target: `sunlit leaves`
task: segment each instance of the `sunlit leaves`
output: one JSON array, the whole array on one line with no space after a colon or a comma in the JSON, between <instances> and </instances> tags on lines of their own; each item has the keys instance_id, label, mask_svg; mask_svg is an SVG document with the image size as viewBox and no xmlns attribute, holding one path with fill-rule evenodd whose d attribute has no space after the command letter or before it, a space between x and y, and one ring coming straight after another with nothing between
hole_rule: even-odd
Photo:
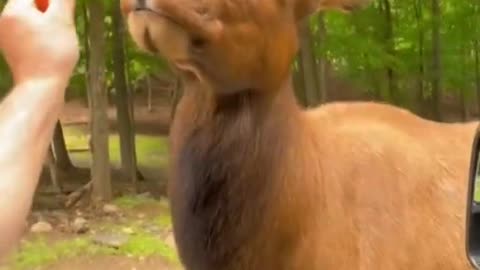
<instances>
[{"instance_id":1,"label":"sunlit leaves","mask_svg":"<svg viewBox=\"0 0 480 270\"><path fill-rule=\"evenodd\" d=\"M386 77L384 70L388 67L392 68L396 75L400 86L398 91L411 91L419 75L420 65L424 66L425 72L423 79L426 84L426 90L431 77L430 67L431 63L432 29L431 2L423 0L390 0L393 26L394 53L392 55L387 49L385 35L385 13L381 6L381 0L376 0L366 9L349 14L344 14L337 12L326 13L325 17L327 32L326 44L317 47L317 57L323 49L329 61L336 71L360 85L370 88ZM446 91L465 91L468 96L472 96L475 76L473 49L473 41L480 39L480 2L468 0L442 0L441 31L442 84ZM316 19L311 19L312 27L315 35L316 25Z\"/></svg>"},{"instance_id":2,"label":"sunlit leaves","mask_svg":"<svg viewBox=\"0 0 480 270\"><path fill-rule=\"evenodd\" d=\"M158 57L140 51L132 41L126 29L124 33L127 47L126 52L128 78L132 84L149 74L162 72L167 69L166 63ZM87 63L86 58L87 54L86 41L87 33L88 29L96 26L90 24L84 13L83 6L86 1L94 1L92 0L77 0L77 17L76 21L77 27L77 31L80 41L81 58L71 80L70 91L75 92L75 96L79 95L83 96L86 95L86 77ZM106 31L104 35L107 40L106 57L107 61L106 66L106 87L111 89L114 75L113 72L113 52L112 47L113 43L112 14L114 6L113 1L103 0L105 5L105 10L107 15L104 19ZM95 46L95 44L88 44L91 46Z\"/></svg>"}]
</instances>

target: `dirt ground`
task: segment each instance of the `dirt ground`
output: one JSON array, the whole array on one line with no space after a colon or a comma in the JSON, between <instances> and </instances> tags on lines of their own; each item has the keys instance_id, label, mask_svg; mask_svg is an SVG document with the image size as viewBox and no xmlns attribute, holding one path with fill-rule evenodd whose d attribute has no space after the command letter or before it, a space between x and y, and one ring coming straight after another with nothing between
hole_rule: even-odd
<instances>
[{"instance_id":1,"label":"dirt ground","mask_svg":"<svg viewBox=\"0 0 480 270\"><path fill-rule=\"evenodd\" d=\"M151 106L149 109L146 93L140 93L135 98L134 108L135 126L135 130L137 134L158 135L164 135L168 134L170 119L171 107L169 97L164 93L157 94L152 97ZM79 125L88 124L90 115L89 109L86 105L84 100L75 100L67 101L60 118L63 125ZM116 110L115 106L111 104L108 109L107 113L109 118L109 126L111 131L117 131Z\"/></svg>"},{"instance_id":2,"label":"dirt ground","mask_svg":"<svg viewBox=\"0 0 480 270\"><path fill-rule=\"evenodd\" d=\"M182 269L177 259L169 215L168 204L165 199L161 200L156 200L141 194L138 198L134 197L119 198L110 204L117 210L108 212L104 209L96 208L79 208L68 210L39 210L32 213L29 223L32 224L40 220L49 222L53 227L51 231L45 232L28 232L22 241L22 246L13 261L0 269L5 270L105 270L138 270L142 269L151 270L177 270ZM100 243L96 239L106 238L125 237L129 239L115 247L109 242L122 240L106 240ZM84 231L76 231L75 222L80 217L87 221Z\"/></svg>"}]
</instances>

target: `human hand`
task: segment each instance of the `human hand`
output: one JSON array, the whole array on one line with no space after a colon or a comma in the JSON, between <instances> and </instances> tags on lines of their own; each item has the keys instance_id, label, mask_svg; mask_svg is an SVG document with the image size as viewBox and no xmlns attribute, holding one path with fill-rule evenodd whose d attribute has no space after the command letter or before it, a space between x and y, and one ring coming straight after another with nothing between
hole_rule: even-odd
<instances>
[{"instance_id":1,"label":"human hand","mask_svg":"<svg viewBox=\"0 0 480 270\"><path fill-rule=\"evenodd\" d=\"M48 9L44 13L38 10L33 0L9 0L0 17L0 50L9 66L16 84L34 80L53 79L63 83L67 83L79 58L78 38L75 29L74 18L75 0L50 0Z\"/></svg>"}]
</instances>

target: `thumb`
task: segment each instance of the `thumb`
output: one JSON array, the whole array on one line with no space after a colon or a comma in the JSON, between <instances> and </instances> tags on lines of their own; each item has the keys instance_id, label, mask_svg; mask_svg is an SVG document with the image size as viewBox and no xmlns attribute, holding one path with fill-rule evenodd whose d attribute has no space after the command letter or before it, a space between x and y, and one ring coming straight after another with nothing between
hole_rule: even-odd
<instances>
[{"instance_id":1,"label":"thumb","mask_svg":"<svg viewBox=\"0 0 480 270\"><path fill-rule=\"evenodd\" d=\"M74 0L50 0L49 7L46 13L50 16L57 17L55 18L60 18L70 24L70 23L74 24L75 15L75 11L76 1ZM97 1L99 0L95 0L93 1Z\"/></svg>"}]
</instances>

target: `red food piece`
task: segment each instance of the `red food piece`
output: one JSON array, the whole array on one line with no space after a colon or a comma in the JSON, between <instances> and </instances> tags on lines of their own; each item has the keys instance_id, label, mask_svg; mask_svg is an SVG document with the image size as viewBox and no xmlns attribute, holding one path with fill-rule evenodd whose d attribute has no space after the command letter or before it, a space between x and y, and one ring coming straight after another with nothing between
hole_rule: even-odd
<instances>
[{"instance_id":1,"label":"red food piece","mask_svg":"<svg viewBox=\"0 0 480 270\"><path fill-rule=\"evenodd\" d=\"M37 7L41 12L45 12L47 9L49 5L49 0L35 0L35 3Z\"/></svg>"}]
</instances>

